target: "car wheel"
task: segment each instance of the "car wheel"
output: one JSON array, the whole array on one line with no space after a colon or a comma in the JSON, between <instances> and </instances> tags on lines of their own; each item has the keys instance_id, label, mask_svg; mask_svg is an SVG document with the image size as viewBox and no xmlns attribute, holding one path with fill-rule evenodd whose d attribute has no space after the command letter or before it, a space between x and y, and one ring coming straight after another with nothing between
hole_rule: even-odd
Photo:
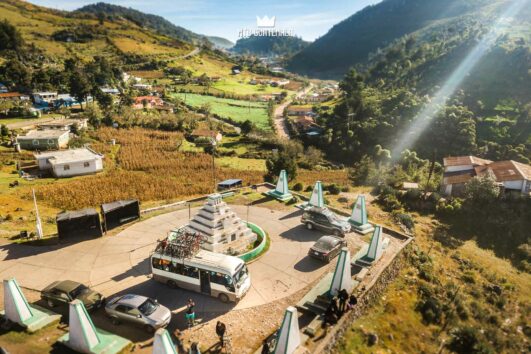
<instances>
[{"instance_id":1,"label":"car wheel","mask_svg":"<svg viewBox=\"0 0 531 354\"><path fill-rule=\"evenodd\" d=\"M155 328L153 328L153 327L149 325L145 325L144 328L144 329L146 332L151 334L155 332Z\"/></svg>"},{"instance_id":2,"label":"car wheel","mask_svg":"<svg viewBox=\"0 0 531 354\"><path fill-rule=\"evenodd\" d=\"M224 303L228 303L230 301L229 297L225 294L222 293L218 295L218 299L222 302Z\"/></svg>"},{"instance_id":3,"label":"car wheel","mask_svg":"<svg viewBox=\"0 0 531 354\"><path fill-rule=\"evenodd\" d=\"M177 289L178 287L177 283L173 280L168 280L167 284L169 288L170 287L172 289Z\"/></svg>"},{"instance_id":4,"label":"car wheel","mask_svg":"<svg viewBox=\"0 0 531 354\"><path fill-rule=\"evenodd\" d=\"M333 231L333 234L338 237L341 237L342 235L340 231L336 229Z\"/></svg>"},{"instance_id":5,"label":"car wheel","mask_svg":"<svg viewBox=\"0 0 531 354\"><path fill-rule=\"evenodd\" d=\"M56 306L55 302L53 300L49 299L48 298L47 303L48 307L53 308Z\"/></svg>"},{"instance_id":6,"label":"car wheel","mask_svg":"<svg viewBox=\"0 0 531 354\"><path fill-rule=\"evenodd\" d=\"M312 224L308 222L307 224L306 222L306 227L308 230L312 230L313 229L313 225Z\"/></svg>"},{"instance_id":7,"label":"car wheel","mask_svg":"<svg viewBox=\"0 0 531 354\"><path fill-rule=\"evenodd\" d=\"M115 326L120 324L120 322L118 318L114 316L110 317L110 320L113 325L115 325Z\"/></svg>"}]
</instances>

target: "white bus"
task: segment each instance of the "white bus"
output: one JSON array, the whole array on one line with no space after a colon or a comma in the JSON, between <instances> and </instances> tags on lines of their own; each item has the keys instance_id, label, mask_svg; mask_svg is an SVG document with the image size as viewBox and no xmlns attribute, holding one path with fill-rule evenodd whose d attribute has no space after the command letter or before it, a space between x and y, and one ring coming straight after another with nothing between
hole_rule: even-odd
<instances>
[{"instance_id":1,"label":"white bus","mask_svg":"<svg viewBox=\"0 0 531 354\"><path fill-rule=\"evenodd\" d=\"M172 288L181 288L191 290L216 297L223 302L227 302L231 301L236 302L243 297L250 288L251 282L250 275L244 261L236 257L200 250L195 256L189 259L178 259L166 254L155 252L151 258L151 263L153 279L166 284Z\"/></svg>"}]
</instances>

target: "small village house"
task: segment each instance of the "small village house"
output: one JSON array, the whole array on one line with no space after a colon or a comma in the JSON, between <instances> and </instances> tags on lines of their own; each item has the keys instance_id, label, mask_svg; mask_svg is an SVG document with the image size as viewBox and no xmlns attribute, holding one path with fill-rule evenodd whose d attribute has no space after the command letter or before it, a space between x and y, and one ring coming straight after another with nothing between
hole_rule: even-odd
<instances>
[{"instance_id":1,"label":"small village house","mask_svg":"<svg viewBox=\"0 0 531 354\"><path fill-rule=\"evenodd\" d=\"M151 108L162 107L164 106L164 102L160 97L156 96L139 96L134 99L133 108L138 109L148 108L149 109Z\"/></svg>"},{"instance_id":2,"label":"small village house","mask_svg":"<svg viewBox=\"0 0 531 354\"><path fill-rule=\"evenodd\" d=\"M312 111L312 108L310 107L298 106L292 105L294 106L290 106L287 108L287 112L288 116L304 116L311 115Z\"/></svg>"},{"instance_id":3,"label":"small village house","mask_svg":"<svg viewBox=\"0 0 531 354\"><path fill-rule=\"evenodd\" d=\"M109 94L114 96L115 95L119 95L120 93L120 92L117 88L101 87L100 86L100 91L104 93Z\"/></svg>"},{"instance_id":4,"label":"small village house","mask_svg":"<svg viewBox=\"0 0 531 354\"><path fill-rule=\"evenodd\" d=\"M150 90L152 89L152 85L148 84L145 84L137 83L132 85L133 88L139 90Z\"/></svg>"},{"instance_id":5,"label":"small village house","mask_svg":"<svg viewBox=\"0 0 531 354\"><path fill-rule=\"evenodd\" d=\"M32 150L55 150L67 147L70 137L70 132L62 130L31 130L25 134L27 135L21 135L17 136L16 141L21 149Z\"/></svg>"},{"instance_id":6,"label":"small village house","mask_svg":"<svg viewBox=\"0 0 531 354\"><path fill-rule=\"evenodd\" d=\"M0 101L15 101L13 102L22 101L29 101L29 96L22 94L18 92L3 92L5 93L0 93Z\"/></svg>"},{"instance_id":7,"label":"small village house","mask_svg":"<svg viewBox=\"0 0 531 354\"><path fill-rule=\"evenodd\" d=\"M9 92L8 88L2 83L0 83L0 93L5 93Z\"/></svg>"},{"instance_id":8,"label":"small village house","mask_svg":"<svg viewBox=\"0 0 531 354\"><path fill-rule=\"evenodd\" d=\"M312 128L317 126L315 122L313 117L309 116L297 116L295 119L295 124L298 131L303 132L309 131Z\"/></svg>"},{"instance_id":9,"label":"small village house","mask_svg":"<svg viewBox=\"0 0 531 354\"><path fill-rule=\"evenodd\" d=\"M483 159L473 156L444 157L444 172L442 186L442 192L447 195L457 196L462 194L466 183L470 181L473 177L477 177L491 176L506 192L515 191L525 195L529 195L531 190L531 166L511 160L493 162L489 160Z\"/></svg>"},{"instance_id":10,"label":"small village house","mask_svg":"<svg viewBox=\"0 0 531 354\"><path fill-rule=\"evenodd\" d=\"M39 170L49 172L56 177L70 177L90 174L94 174L103 170L103 155L97 153L87 148L79 148L81 149L76 149L38 153L34 155L38 165Z\"/></svg>"},{"instance_id":11,"label":"small village house","mask_svg":"<svg viewBox=\"0 0 531 354\"><path fill-rule=\"evenodd\" d=\"M48 105L53 103L58 97L58 93L56 92L34 92L32 95L34 103L38 105Z\"/></svg>"},{"instance_id":12,"label":"small village house","mask_svg":"<svg viewBox=\"0 0 531 354\"><path fill-rule=\"evenodd\" d=\"M72 131L75 125L79 129L86 129L88 126L88 119L85 118L81 119L61 119L43 123L37 125L38 130L55 130Z\"/></svg>"}]
</instances>

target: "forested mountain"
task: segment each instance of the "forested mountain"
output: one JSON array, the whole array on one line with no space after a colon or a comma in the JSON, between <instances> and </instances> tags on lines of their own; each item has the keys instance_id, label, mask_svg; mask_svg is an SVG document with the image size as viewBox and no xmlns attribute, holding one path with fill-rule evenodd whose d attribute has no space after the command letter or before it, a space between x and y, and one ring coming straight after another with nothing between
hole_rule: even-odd
<instances>
[{"instance_id":1,"label":"forested mountain","mask_svg":"<svg viewBox=\"0 0 531 354\"><path fill-rule=\"evenodd\" d=\"M160 16L145 13L131 8L99 2L95 4L87 5L75 11L79 13L88 13L93 14L100 18L106 18L111 19L114 17L122 17L137 24L142 27L148 28L170 37L190 42L201 43L209 40L208 37L198 34L179 26L175 25L169 21Z\"/></svg>"},{"instance_id":2,"label":"forested mountain","mask_svg":"<svg viewBox=\"0 0 531 354\"><path fill-rule=\"evenodd\" d=\"M334 26L330 31L293 57L289 64L288 69L292 71L311 76L326 78L338 78L345 73L352 65L368 63L371 54L385 47L404 35L416 32L422 37L422 30L432 30L436 27L447 25L453 21L466 16L472 16L479 20L494 10L491 5L501 5L506 1L490 0L385 0L376 5L369 6Z\"/></svg>"},{"instance_id":3,"label":"forested mountain","mask_svg":"<svg viewBox=\"0 0 531 354\"><path fill-rule=\"evenodd\" d=\"M221 37L213 36L208 36L207 38L215 47L223 49L229 49L234 46L234 43L231 41L227 39Z\"/></svg>"},{"instance_id":4,"label":"forested mountain","mask_svg":"<svg viewBox=\"0 0 531 354\"><path fill-rule=\"evenodd\" d=\"M332 111L322 111L321 123L325 128L325 133L320 143L323 148L344 159L358 161L366 155L378 160L381 151L377 152L375 146L388 150L395 155L400 155L403 151L392 151L397 145L397 140L410 127L418 112L430 102L444 85L450 81L460 80L456 90L448 93L426 130L409 132L419 139L410 146L420 157L441 160L444 156L473 154L494 160L511 159L527 163L531 160L531 52L529 43L531 28L529 22L531 9L527 6L518 14L509 31L493 28L494 21L480 21L477 16L464 16L454 21L437 24L432 31L426 30L401 37L385 48L372 55L369 63L358 66L358 70L349 72L342 80L343 99ZM480 57L472 68L464 72L455 72L462 63L470 59L469 54L482 44L489 32L498 36L494 44Z\"/></svg>"},{"instance_id":5,"label":"forested mountain","mask_svg":"<svg viewBox=\"0 0 531 354\"><path fill-rule=\"evenodd\" d=\"M298 37L293 37L289 36L283 37L261 36L249 36L251 37L239 39L231 50L240 54L269 55L290 56L298 52L308 46L310 42L307 42Z\"/></svg>"}]
</instances>

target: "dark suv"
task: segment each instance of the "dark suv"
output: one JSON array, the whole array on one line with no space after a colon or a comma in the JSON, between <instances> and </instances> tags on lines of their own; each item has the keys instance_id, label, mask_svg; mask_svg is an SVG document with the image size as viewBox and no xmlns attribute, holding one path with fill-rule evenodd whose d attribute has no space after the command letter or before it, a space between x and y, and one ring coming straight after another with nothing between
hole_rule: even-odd
<instances>
[{"instance_id":1,"label":"dark suv","mask_svg":"<svg viewBox=\"0 0 531 354\"><path fill-rule=\"evenodd\" d=\"M315 228L336 236L343 236L351 230L351 226L349 222L339 217L328 209L324 208L313 207L304 211L301 221L310 230Z\"/></svg>"},{"instance_id":2,"label":"dark suv","mask_svg":"<svg viewBox=\"0 0 531 354\"><path fill-rule=\"evenodd\" d=\"M41 293L41 299L45 301L48 306L52 308L60 304L67 304L76 299L80 299L88 311L95 310L105 304L105 298L99 293L91 289L80 283L74 281L66 280L64 281L56 281L45 288Z\"/></svg>"}]
</instances>

